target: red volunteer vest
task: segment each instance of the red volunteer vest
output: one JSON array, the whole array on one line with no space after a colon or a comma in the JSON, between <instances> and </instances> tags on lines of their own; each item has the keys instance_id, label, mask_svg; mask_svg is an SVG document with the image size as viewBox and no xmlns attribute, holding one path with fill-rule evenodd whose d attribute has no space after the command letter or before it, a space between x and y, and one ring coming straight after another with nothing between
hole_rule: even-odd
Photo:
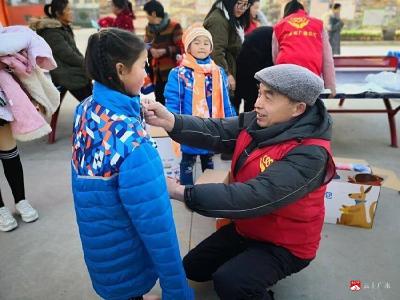
<instances>
[{"instance_id":1,"label":"red volunteer vest","mask_svg":"<svg viewBox=\"0 0 400 300\"><path fill-rule=\"evenodd\" d=\"M235 176L233 171L240 155L252 141L252 138L245 129L239 135L232 161L232 167L231 172L233 182L245 182L257 176L266 169L275 161L281 160L290 151L296 147L302 145L317 145L326 149L330 156L330 161L324 185L298 200L267 215L254 218L239 220L235 220L236 230L243 236L252 239L269 242L287 249L294 255L300 258L307 259L315 258L319 245L324 218L325 209L324 204L324 196L327 184L333 177L335 173L335 166L333 162L330 141L319 139L305 139L300 142L292 140L279 144L269 146L259 149L253 151Z\"/></svg>"},{"instance_id":2,"label":"red volunteer vest","mask_svg":"<svg viewBox=\"0 0 400 300\"><path fill-rule=\"evenodd\" d=\"M322 74L323 54L323 44L322 40L323 24L321 20L309 16L302 10L299 11L286 17L274 26L274 30L279 46L279 51L276 60L276 64L294 64L302 66L310 70L319 76Z\"/></svg>"}]
</instances>

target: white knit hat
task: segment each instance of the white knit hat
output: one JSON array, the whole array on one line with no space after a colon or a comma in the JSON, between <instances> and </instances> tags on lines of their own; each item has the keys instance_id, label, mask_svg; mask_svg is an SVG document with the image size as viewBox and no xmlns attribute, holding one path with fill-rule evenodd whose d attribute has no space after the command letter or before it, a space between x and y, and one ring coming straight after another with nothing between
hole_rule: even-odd
<instances>
[{"instance_id":1,"label":"white knit hat","mask_svg":"<svg viewBox=\"0 0 400 300\"><path fill-rule=\"evenodd\" d=\"M210 40L211 46L211 50L213 47L213 41L211 33L207 30L199 23L196 23L191 26L183 33L182 40L184 45L184 49L187 54L188 50L188 49L191 42L195 39L200 36L205 36Z\"/></svg>"}]
</instances>

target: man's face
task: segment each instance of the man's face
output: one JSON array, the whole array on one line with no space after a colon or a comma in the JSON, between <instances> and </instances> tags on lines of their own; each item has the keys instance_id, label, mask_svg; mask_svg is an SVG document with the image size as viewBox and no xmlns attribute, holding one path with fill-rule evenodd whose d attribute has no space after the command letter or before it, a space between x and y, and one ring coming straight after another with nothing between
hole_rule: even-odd
<instances>
[{"instance_id":1,"label":"man's face","mask_svg":"<svg viewBox=\"0 0 400 300\"><path fill-rule=\"evenodd\" d=\"M306 108L306 104L303 102L294 102L290 101L288 97L277 92L273 90L269 87L261 83L259 87L259 92L258 97L255 104L255 110L257 114L257 123L261 128L269 127L273 125L286 122L295 117L300 115L304 112Z\"/></svg>"}]
</instances>

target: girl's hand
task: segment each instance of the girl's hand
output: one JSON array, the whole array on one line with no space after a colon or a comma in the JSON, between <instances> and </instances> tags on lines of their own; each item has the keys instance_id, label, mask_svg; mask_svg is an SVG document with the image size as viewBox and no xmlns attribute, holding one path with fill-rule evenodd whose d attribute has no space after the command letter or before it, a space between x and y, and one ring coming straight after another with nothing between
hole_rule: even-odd
<instances>
[{"instance_id":1,"label":"girl's hand","mask_svg":"<svg viewBox=\"0 0 400 300\"><path fill-rule=\"evenodd\" d=\"M166 179L168 190L170 197L171 198L179 201L184 202L184 191L185 187L181 185L174 179L170 177L167 177Z\"/></svg>"}]
</instances>

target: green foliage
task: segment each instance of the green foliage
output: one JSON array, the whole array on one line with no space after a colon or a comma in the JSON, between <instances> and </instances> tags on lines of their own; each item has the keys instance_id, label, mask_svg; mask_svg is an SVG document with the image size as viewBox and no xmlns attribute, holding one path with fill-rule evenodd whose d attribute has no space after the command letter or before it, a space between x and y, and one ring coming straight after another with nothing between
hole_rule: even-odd
<instances>
[{"instance_id":1,"label":"green foliage","mask_svg":"<svg viewBox=\"0 0 400 300\"><path fill-rule=\"evenodd\" d=\"M342 40L353 41L379 41L383 40L382 30L376 29L345 29L341 31L341 38Z\"/></svg>"}]
</instances>

